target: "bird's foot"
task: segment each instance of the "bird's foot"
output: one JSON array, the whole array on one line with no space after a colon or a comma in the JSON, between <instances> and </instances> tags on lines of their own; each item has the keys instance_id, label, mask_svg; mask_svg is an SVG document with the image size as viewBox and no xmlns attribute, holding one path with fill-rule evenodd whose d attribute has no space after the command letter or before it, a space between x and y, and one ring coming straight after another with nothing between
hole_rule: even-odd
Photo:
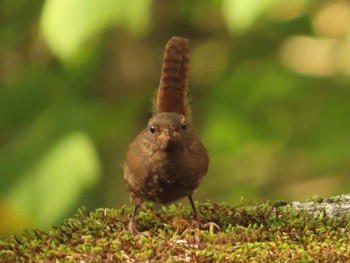
<instances>
[{"instance_id":1,"label":"bird's foot","mask_svg":"<svg viewBox=\"0 0 350 263\"><path fill-rule=\"evenodd\" d=\"M220 228L216 223L212 222L209 222L205 223L200 223L200 228L203 229L210 229L208 230L213 229L213 230L216 229L218 231L220 231Z\"/></svg>"},{"instance_id":2,"label":"bird's foot","mask_svg":"<svg viewBox=\"0 0 350 263\"><path fill-rule=\"evenodd\" d=\"M196 216L193 219L193 221L195 225L198 229L204 230L209 229L217 229L215 230L220 231L220 228L216 223L212 222L202 223L200 219Z\"/></svg>"},{"instance_id":3,"label":"bird's foot","mask_svg":"<svg viewBox=\"0 0 350 263\"><path fill-rule=\"evenodd\" d=\"M134 221L130 221L128 227L128 229L129 233L133 235L138 236L150 237L150 235L149 234L144 232L140 232L137 228L137 227Z\"/></svg>"}]
</instances>

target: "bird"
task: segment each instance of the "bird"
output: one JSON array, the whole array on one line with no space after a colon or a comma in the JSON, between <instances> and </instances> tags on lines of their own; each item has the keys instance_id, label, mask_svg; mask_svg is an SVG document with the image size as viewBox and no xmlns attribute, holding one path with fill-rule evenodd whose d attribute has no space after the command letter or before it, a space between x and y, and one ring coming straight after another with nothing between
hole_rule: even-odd
<instances>
[{"instance_id":1,"label":"bird","mask_svg":"<svg viewBox=\"0 0 350 263\"><path fill-rule=\"evenodd\" d=\"M206 148L204 147L192 126L191 117L191 110L188 100L188 75L189 55L188 38L173 36L166 44L164 53L163 62L159 86L156 92L154 107L154 114L149 120L147 125L129 145L123 161L124 179L130 195L130 200L134 207L128 226L129 233L139 234L135 220L136 215L143 202L148 201L164 204L170 203L184 197L188 198L193 211L193 217L196 222L200 222L192 196L194 191L200 184L208 169L209 159Z\"/></svg>"}]
</instances>

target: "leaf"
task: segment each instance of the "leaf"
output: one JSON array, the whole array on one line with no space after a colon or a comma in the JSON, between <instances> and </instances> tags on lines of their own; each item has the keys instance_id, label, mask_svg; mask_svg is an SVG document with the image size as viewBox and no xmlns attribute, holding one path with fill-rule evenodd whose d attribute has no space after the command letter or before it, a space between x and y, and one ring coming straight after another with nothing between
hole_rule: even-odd
<instances>
[{"instance_id":1,"label":"leaf","mask_svg":"<svg viewBox=\"0 0 350 263\"><path fill-rule=\"evenodd\" d=\"M223 9L223 14L227 24L230 30L233 31L243 32L249 30L256 20L260 16L269 8L279 0L243 0L245 1L239 0L224 0L222 5Z\"/></svg>"},{"instance_id":2,"label":"leaf","mask_svg":"<svg viewBox=\"0 0 350 263\"><path fill-rule=\"evenodd\" d=\"M14 188L9 193L9 201L16 207L27 215L35 219L36 223L43 225L50 225L63 216L72 208L83 191L96 182L100 171L100 166L97 154L91 141L87 135L81 132L74 132L65 137L55 146L51 150L32 170L28 172Z\"/></svg>"},{"instance_id":3,"label":"leaf","mask_svg":"<svg viewBox=\"0 0 350 263\"><path fill-rule=\"evenodd\" d=\"M86 47L86 41L94 37L99 33L111 26L119 24L126 24L133 33L138 34L146 31L149 26L149 12L151 0L130 0L126 1L120 0L71 0L67 1L57 0L46 0L41 16L41 29L44 37L52 51L63 60L68 60L81 51L81 47Z\"/></svg>"}]
</instances>

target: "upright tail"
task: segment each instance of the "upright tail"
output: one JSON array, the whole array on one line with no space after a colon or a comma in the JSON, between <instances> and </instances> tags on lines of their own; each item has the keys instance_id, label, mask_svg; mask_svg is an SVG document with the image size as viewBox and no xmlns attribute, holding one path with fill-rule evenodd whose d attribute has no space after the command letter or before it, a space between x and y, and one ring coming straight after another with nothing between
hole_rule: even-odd
<instances>
[{"instance_id":1,"label":"upright tail","mask_svg":"<svg viewBox=\"0 0 350 263\"><path fill-rule=\"evenodd\" d=\"M191 117L191 112L188 101L188 70L189 58L188 39L180 37L174 36L167 43L165 47L162 70L159 87L157 92L156 101L156 113L167 112L175 112L184 115L189 120Z\"/></svg>"}]
</instances>

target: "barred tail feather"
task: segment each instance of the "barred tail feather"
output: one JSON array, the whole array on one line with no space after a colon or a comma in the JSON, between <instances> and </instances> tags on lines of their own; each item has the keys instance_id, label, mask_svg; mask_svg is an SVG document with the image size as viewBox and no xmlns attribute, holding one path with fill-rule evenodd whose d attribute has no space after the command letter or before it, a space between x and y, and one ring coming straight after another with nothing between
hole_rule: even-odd
<instances>
[{"instance_id":1,"label":"barred tail feather","mask_svg":"<svg viewBox=\"0 0 350 263\"><path fill-rule=\"evenodd\" d=\"M174 36L167 43L165 49L161 76L156 98L156 113L167 112L175 112L184 115L188 119L192 116L188 102L188 70L189 58L188 39Z\"/></svg>"}]
</instances>

